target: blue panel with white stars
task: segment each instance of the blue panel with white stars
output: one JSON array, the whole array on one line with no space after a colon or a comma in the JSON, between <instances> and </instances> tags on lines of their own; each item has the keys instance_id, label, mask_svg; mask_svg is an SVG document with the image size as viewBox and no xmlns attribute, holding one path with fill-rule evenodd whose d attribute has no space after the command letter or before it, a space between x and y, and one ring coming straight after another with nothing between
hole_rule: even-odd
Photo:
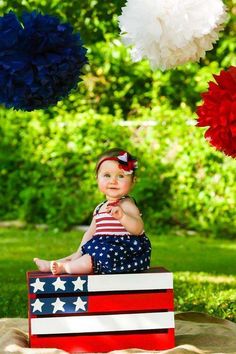
<instances>
[{"instance_id":1,"label":"blue panel with white stars","mask_svg":"<svg viewBox=\"0 0 236 354\"><path fill-rule=\"evenodd\" d=\"M80 276L66 277L60 276L58 277L34 277L29 279L29 284L30 294L54 294L79 293L88 291L88 276Z\"/></svg>"},{"instance_id":2,"label":"blue panel with white stars","mask_svg":"<svg viewBox=\"0 0 236 354\"><path fill-rule=\"evenodd\" d=\"M42 315L65 314L80 313L87 312L88 306L88 296L76 297L58 297L30 299L30 309L31 315L35 315L39 316Z\"/></svg>"}]
</instances>

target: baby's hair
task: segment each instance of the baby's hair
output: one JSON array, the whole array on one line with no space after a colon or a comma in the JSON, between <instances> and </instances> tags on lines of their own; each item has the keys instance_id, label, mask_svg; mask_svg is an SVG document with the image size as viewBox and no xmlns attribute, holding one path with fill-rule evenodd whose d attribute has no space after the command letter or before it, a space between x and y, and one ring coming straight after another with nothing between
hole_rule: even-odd
<instances>
[{"instance_id":1,"label":"baby's hair","mask_svg":"<svg viewBox=\"0 0 236 354\"><path fill-rule=\"evenodd\" d=\"M125 150L120 148L114 148L106 151L100 155L99 156L96 165L96 174L98 173L99 167L100 162L105 158L113 157L117 157L125 151L131 156L128 151ZM134 169L132 175L134 178L135 174L135 170Z\"/></svg>"}]
</instances>

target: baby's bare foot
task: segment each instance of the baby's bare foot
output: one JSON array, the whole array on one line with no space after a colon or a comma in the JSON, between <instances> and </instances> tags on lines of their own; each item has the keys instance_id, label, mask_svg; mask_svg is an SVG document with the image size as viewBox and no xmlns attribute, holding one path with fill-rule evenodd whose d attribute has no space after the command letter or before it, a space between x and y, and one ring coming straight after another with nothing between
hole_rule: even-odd
<instances>
[{"instance_id":1,"label":"baby's bare foot","mask_svg":"<svg viewBox=\"0 0 236 354\"><path fill-rule=\"evenodd\" d=\"M40 259L36 258L34 258L34 262L35 262L39 270L43 272L50 272L50 261Z\"/></svg>"},{"instance_id":2,"label":"baby's bare foot","mask_svg":"<svg viewBox=\"0 0 236 354\"><path fill-rule=\"evenodd\" d=\"M50 267L52 274L56 275L57 274L61 274L66 273L64 266L64 263L61 263L56 261L52 261L50 264Z\"/></svg>"}]
</instances>

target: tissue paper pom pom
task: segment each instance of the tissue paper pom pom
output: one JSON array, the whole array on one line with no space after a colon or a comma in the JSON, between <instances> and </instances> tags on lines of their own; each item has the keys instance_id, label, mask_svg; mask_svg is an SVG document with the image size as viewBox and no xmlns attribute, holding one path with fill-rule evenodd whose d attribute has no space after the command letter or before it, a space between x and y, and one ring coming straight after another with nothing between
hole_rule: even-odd
<instances>
[{"instance_id":1,"label":"tissue paper pom pom","mask_svg":"<svg viewBox=\"0 0 236 354\"><path fill-rule=\"evenodd\" d=\"M217 149L232 157L236 158L236 67L231 67L226 71L222 70L218 76L214 75L216 82L209 82L209 87L208 92L202 94L202 96L204 103L197 108L198 120L197 126L202 127L208 126L210 127L205 134L205 138Z\"/></svg>"},{"instance_id":2,"label":"tissue paper pom pom","mask_svg":"<svg viewBox=\"0 0 236 354\"><path fill-rule=\"evenodd\" d=\"M0 103L3 103L6 107L30 111L36 109L45 108L56 103L70 92L80 80L81 70L83 66L87 61L86 56L86 50L82 45L79 33L74 34L72 26L68 24L61 24L57 18L49 15L42 15L36 12L26 13L22 16L22 21L20 22L12 11L0 18Z\"/></svg>"},{"instance_id":3,"label":"tissue paper pom pom","mask_svg":"<svg viewBox=\"0 0 236 354\"><path fill-rule=\"evenodd\" d=\"M218 38L218 32L223 28L222 24L226 18L226 14L225 7L221 0L183 0L179 1L173 0L128 0L126 6L122 8L122 14L119 18L119 23L124 44L132 46L131 55L133 61L139 61L143 58L147 58L150 62L152 69L159 68L163 70L176 67L189 61L196 61L205 56L206 51L212 49L212 45Z\"/></svg>"}]
</instances>

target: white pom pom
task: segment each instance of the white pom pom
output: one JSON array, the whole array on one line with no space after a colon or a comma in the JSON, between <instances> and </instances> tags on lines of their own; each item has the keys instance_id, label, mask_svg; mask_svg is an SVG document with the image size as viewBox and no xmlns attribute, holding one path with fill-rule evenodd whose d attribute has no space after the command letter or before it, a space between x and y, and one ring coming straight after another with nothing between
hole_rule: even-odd
<instances>
[{"instance_id":1,"label":"white pom pom","mask_svg":"<svg viewBox=\"0 0 236 354\"><path fill-rule=\"evenodd\" d=\"M122 13L119 17L119 23L124 44L132 46L131 55L133 61L139 61L143 58L147 58L150 62L152 69L159 68L163 70L176 67L189 61L196 61L205 56L205 52L213 48L213 44L217 41L219 32L223 27L223 23L226 19L226 10L222 0L128 0L125 7L122 8Z\"/></svg>"}]
</instances>

